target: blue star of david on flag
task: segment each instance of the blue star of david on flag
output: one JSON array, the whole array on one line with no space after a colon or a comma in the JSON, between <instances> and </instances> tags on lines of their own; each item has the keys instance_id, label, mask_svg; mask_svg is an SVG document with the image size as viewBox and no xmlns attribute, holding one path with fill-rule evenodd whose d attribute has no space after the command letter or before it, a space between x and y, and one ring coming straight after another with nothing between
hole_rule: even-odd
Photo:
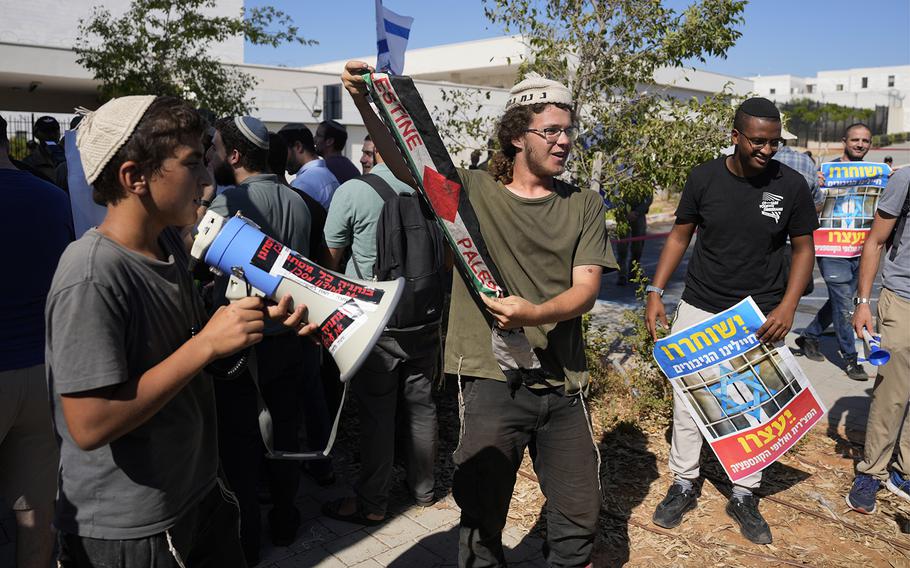
<instances>
[{"instance_id":1,"label":"blue star of david on flag","mask_svg":"<svg viewBox=\"0 0 910 568\"><path fill-rule=\"evenodd\" d=\"M733 373L731 369L721 366L719 370L723 373L732 373L721 378L719 382L709 386L709 390L720 403L722 412L727 416L744 412L754 417L757 421L761 421L761 404L770 399L776 392L772 388L769 392L758 379L757 371L750 370L740 373ZM740 403L733 399L729 393L729 388L738 383L747 388L752 394L752 400Z\"/></svg>"}]
</instances>

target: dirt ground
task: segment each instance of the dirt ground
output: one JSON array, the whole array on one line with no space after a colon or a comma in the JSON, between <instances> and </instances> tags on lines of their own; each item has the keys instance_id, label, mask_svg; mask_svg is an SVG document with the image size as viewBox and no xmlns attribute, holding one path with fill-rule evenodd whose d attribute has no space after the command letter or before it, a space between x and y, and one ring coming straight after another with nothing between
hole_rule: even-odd
<instances>
[{"instance_id":1,"label":"dirt ground","mask_svg":"<svg viewBox=\"0 0 910 568\"><path fill-rule=\"evenodd\" d=\"M652 524L649 518L669 487L670 478L667 466L669 432L665 429L647 432L625 421L604 429L602 412L595 407L592 413L602 458L603 501L594 567L633 566L884 566L910 566L910 505L883 489L879 494L878 511L873 515L862 515L848 510L844 498L852 481L854 460L861 451L861 434L826 432L821 423L791 451L765 471L760 508L773 530L773 545L757 546L742 538L735 523L723 512L731 485L706 444L703 456L704 482L698 508L688 514L681 526L669 532ZM530 459L526 455L513 496L507 524L541 538L545 536L544 498L540 492ZM440 443L437 464L437 499L450 494L453 465L450 457L458 438L457 387L451 378L437 394ZM355 480L358 470L356 401L346 406L335 467L346 479ZM391 496L393 506L410 502L404 483L404 469L398 466Z\"/></svg>"},{"instance_id":2,"label":"dirt ground","mask_svg":"<svg viewBox=\"0 0 910 568\"><path fill-rule=\"evenodd\" d=\"M862 515L849 510L843 498L852 483L854 458L862 447L857 443L819 427L784 458L767 469L761 490L761 510L773 530L773 545L757 546L743 538L734 522L724 512L730 484L716 460L707 452L703 457L704 482L698 508L688 514L681 526L671 531L653 525L649 518L669 487L670 477L666 463L669 446L666 432L647 433L625 422L612 429L599 431L602 459L603 506L594 563L595 567L630 566L910 566L910 536L903 531L910 531L910 505L885 490L879 493L879 510L873 515ZM544 529L539 517L544 500L539 491L530 461L526 458L512 502L509 521L542 534Z\"/></svg>"}]
</instances>

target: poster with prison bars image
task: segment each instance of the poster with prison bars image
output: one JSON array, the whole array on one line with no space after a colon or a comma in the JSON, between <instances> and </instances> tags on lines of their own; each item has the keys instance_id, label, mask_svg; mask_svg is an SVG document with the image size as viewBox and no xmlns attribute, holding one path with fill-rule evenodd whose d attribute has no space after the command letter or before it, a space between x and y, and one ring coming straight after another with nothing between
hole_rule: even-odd
<instances>
[{"instance_id":1,"label":"poster with prison bars image","mask_svg":"<svg viewBox=\"0 0 910 568\"><path fill-rule=\"evenodd\" d=\"M671 382L676 396L682 400L730 478L734 482L767 467L785 453L822 418L826 410L807 378L786 346L765 345L758 341L755 333L766 319L750 297L727 310L709 317L697 324L676 332L656 342L654 352L655 361Z\"/></svg>"},{"instance_id":2,"label":"poster with prison bars image","mask_svg":"<svg viewBox=\"0 0 910 568\"><path fill-rule=\"evenodd\" d=\"M886 185L891 169L885 163L861 162L832 162L822 164L821 171L825 178L825 183L822 190L826 196L819 215L819 227L814 234L816 256L847 258L860 256L863 244L872 224L879 197Z\"/></svg>"}]
</instances>

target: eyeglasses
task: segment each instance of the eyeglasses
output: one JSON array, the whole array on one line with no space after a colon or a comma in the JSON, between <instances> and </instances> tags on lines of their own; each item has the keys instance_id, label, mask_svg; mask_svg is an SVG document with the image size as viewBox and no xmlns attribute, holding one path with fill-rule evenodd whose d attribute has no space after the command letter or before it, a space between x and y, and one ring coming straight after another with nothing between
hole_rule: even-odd
<instances>
[{"instance_id":1,"label":"eyeglasses","mask_svg":"<svg viewBox=\"0 0 910 568\"><path fill-rule=\"evenodd\" d=\"M770 146L770 149L775 150L785 143L784 139L780 138L771 139L757 138L751 138L740 132L738 133L745 138L754 149L761 149L768 145Z\"/></svg>"},{"instance_id":2,"label":"eyeglasses","mask_svg":"<svg viewBox=\"0 0 910 568\"><path fill-rule=\"evenodd\" d=\"M541 136L549 143L556 143L559 139L562 133L566 134L570 141L574 141L578 135L578 128L574 126L570 126L565 128L549 127L541 129L526 129L525 132L532 132Z\"/></svg>"}]
</instances>

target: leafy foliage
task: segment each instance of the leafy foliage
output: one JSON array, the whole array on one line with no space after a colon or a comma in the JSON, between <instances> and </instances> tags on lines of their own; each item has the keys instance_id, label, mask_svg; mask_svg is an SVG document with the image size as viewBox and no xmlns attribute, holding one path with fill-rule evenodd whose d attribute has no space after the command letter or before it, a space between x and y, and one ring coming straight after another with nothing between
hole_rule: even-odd
<instances>
[{"instance_id":1,"label":"leafy foliage","mask_svg":"<svg viewBox=\"0 0 910 568\"><path fill-rule=\"evenodd\" d=\"M741 23L745 0L699 0L680 13L663 6L662 0L485 0L485 14L508 32L521 34L533 55L519 67L519 76L532 71L564 83L571 90L579 110L580 129L587 133L573 151L572 176L585 187L595 175L615 203L617 220L623 222L627 209L657 189L680 189L690 168L714 156L726 145L733 111L729 89L703 100L675 98L660 88L642 91L641 86L653 84L654 71L662 67L679 67L693 59L703 61L709 56L723 57L741 34L734 27ZM601 154L603 167L595 173L593 156Z\"/></svg>"},{"instance_id":2,"label":"leafy foliage","mask_svg":"<svg viewBox=\"0 0 910 568\"><path fill-rule=\"evenodd\" d=\"M182 97L201 107L210 108L216 115L243 114L252 110L254 101L246 97L257 82L252 75L219 62L209 51L214 44L240 36L254 44L275 46L289 42L308 46L317 42L298 36L298 29L288 15L270 6L244 10L237 16L214 16L203 13L216 7L216 0L134 0L126 13L116 19L105 7L96 6L89 20L80 20L79 35L75 49L79 57L77 62L90 70L101 83L100 91L103 98L141 94L172 95Z\"/></svg>"},{"instance_id":3,"label":"leafy foliage","mask_svg":"<svg viewBox=\"0 0 910 568\"><path fill-rule=\"evenodd\" d=\"M440 125L440 134L444 141L447 149L453 157L467 150L485 150L486 141L491 136L494 129L494 117L483 113L485 103L491 99L490 90L463 88L442 88L440 92L443 105L435 105L431 112L435 123ZM463 168L467 164L462 163Z\"/></svg>"}]
</instances>

